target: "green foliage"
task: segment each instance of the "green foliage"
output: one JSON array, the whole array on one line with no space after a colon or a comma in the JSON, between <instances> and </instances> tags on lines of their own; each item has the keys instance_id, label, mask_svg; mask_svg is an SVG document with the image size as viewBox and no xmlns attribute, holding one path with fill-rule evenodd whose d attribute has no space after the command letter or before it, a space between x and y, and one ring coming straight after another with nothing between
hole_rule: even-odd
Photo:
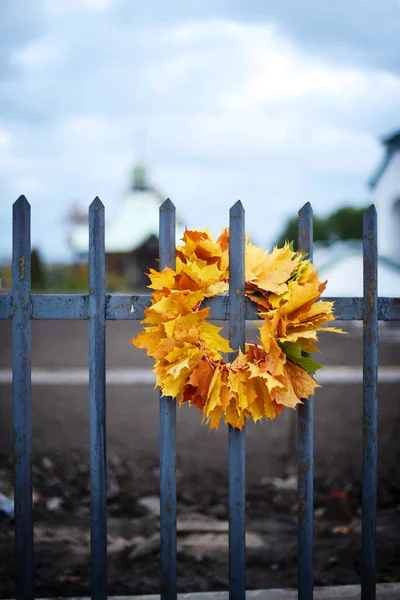
<instances>
[{"instance_id":1,"label":"green foliage","mask_svg":"<svg viewBox=\"0 0 400 600\"><path fill-rule=\"evenodd\" d=\"M286 355L290 361L300 366L313 375L319 369L323 366L316 362L313 358L309 356L305 356L301 348L300 343L294 342L284 342L280 344L283 351Z\"/></svg>"},{"instance_id":2,"label":"green foliage","mask_svg":"<svg viewBox=\"0 0 400 600\"><path fill-rule=\"evenodd\" d=\"M33 248L31 255L31 283L33 292L54 293L88 293L88 264L53 264L47 265L42 263L39 252ZM106 272L106 282L105 280L106 293L120 293L132 291L127 284L125 277ZM12 274L11 265L0 265L0 278L1 282L0 293L10 292L12 287Z\"/></svg>"},{"instance_id":3,"label":"green foliage","mask_svg":"<svg viewBox=\"0 0 400 600\"><path fill-rule=\"evenodd\" d=\"M40 254L38 250L34 248L31 252L31 286L33 291L43 291L45 287L46 283L45 272L44 268Z\"/></svg>"},{"instance_id":4,"label":"green foliage","mask_svg":"<svg viewBox=\"0 0 400 600\"><path fill-rule=\"evenodd\" d=\"M75 264L71 265L61 264L56 264L48 267L47 272L47 286L46 291L49 293L88 293L88 264ZM106 278L105 285L107 293L125 292L129 290L125 277L106 272Z\"/></svg>"},{"instance_id":5,"label":"green foliage","mask_svg":"<svg viewBox=\"0 0 400 600\"><path fill-rule=\"evenodd\" d=\"M1 266L0 264L0 293L5 293L11 291L12 283L12 271L11 266L6 264L2 264Z\"/></svg>"},{"instance_id":6,"label":"green foliage","mask_svg":"<svg viewBox=\"0 0 400 600\"><path fill-rule=\"evenodd\" d=\"M352 207L342 207L331 215L328 219L329 221L329 225L336 236L337 239L346 240L362 239L362 215L365 209L360 209Z\"/></svg>"},{"instance_id":7,"label":"green foliage","mask_svg":"<svg viewBox=\"0 0 400 600\"><path fill-rule=\"evenodd\" d=\"M55 264L49 266L47 270L47 287L46 291L49 293L87 293L88 289L88 269L87 265L77 265Z\"/></svg>"},{"instance_id":8,"label":"green foliage","mask_svg":"<svg viewBox=\"0 0 400 600\"><path fill-rule=\"evenodd\" d=\"M314 241L318 241L327 243L331 243L337 240L358 240L362 239L362 216L365 208L358 208L346 206L335 211L325 218L314 216L313 225ZM294 242L294 248L297 249L298 227L298 221L296 216L288 220L284 229L275 243L280 247L287 240Z\"/></svg>"}]
</instances>

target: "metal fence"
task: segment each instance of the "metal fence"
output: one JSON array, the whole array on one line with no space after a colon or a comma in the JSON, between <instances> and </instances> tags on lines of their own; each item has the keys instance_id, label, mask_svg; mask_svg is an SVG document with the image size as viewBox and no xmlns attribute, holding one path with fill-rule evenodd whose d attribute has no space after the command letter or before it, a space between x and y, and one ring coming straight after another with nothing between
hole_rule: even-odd
<instances>
[{"instance_id":1,"label":"metal fence","mask_svg":"<svg viewBox=\"0 0 400 600\"><path fill-rule=\"evenodd\" d=\"M22 195L13 206L13 223L12 294L0 294L0 319L12 319L13 367L13 405L17 598L29 600L34 597L34 581L31 460L32 452L31 411L31 319L77 319L89 321L89 353L90 453L91 487L91 596L97 600L107 598L106 440L106 408L105 329L107 320L141 320L144 316L144 308L149 305L150 296L106 295L105 290L105 229L104 206L97 197L89 207L89 294L31 294L30 241L30 205ZM371 206L363 216L364 295L360 298L335 298L335 312L338 320L364 320L363 381L363 451L361 588L363 600L373 600L376 592L377 441L377 351L378 321L400 320L400 299L377 297L377 223L375 207ZM160 397L160 473L161 597L170 600L176 597L176 404L173 398ZM298 410L298 595L301 600L313 598L313 399L309 398ZM244 254L244 209L238 201L230 211L230 281L229 294L208 300L212 320L228 320L231 346L236 350L245 346L245 321L257 319L255 306L245 297ZM245 599L245 428L241 431L229 428L229 592L232 599ZM175 207L169 199L160 208L160 268L175 265ZM311 205L307 203L299 212L299 248L312 257L313 222Z\"/></svg>"}]
</instances>

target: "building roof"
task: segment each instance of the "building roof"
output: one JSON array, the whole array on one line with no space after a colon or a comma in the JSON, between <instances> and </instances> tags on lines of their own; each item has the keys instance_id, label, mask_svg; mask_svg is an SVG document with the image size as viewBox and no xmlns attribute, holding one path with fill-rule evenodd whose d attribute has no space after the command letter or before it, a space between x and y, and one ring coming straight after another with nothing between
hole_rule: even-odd
<instances>
[{"instance_id":1,"label":"building roof","mask_svg":"<svg viewBox=\"0 0 400 600\"><path fill-rule=\"evenodd\" d=\"M145 168L141 165L136 165L134 172L134 180L130 192L121 200L113 220L106 225L105 238L105 247L106 253L122 253L131 252L142 246L152 236L159 238L159 214L160 206L164 198L154 189L147 184ZM88 224L79 223L74 226L69 237L70 248L77 254L87 254L89 245ZM184 232L184 227L177 218L176 233L176 242L180 239Z\"/></svg>"},{"instance_id":2,"label":"building roof","mask_svg":"<svg viewBox=\"0 0 400 600\"><path fill-rule=\"evenodd\" d=\"M400 151L400 130L396 130L390 134L381 138L381 142L384 147L385 145L385 153L382 159L380 164L375 172L368 182L370 189L374 189L379 181L390 162L395 153Z\"/></svg>"}]
</instances>

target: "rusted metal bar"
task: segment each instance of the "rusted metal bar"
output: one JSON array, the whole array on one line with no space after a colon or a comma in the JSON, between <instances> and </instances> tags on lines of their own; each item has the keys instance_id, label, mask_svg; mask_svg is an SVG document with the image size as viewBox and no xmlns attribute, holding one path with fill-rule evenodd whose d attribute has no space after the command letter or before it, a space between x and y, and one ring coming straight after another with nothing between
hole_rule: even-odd
<instances>
[{"instance_id":1,"label":"rusted metal bar","mask_svg":"<svg viewBox=\"0 0 400 600\"><path fill-rule=\"evenodd\" d=\"M106 364L105 353L105 213L104 206L99 198L95 198L89 208L89 364L90 442L91 516L91 597L95 600L107 600L107 531L106 490L106 391L105 368Z\"/></svg>"},{"instance_id":2,"label":"rusted metal bar","mask_svg":"<svg viewBox=\"0 0 400 600\"><path fill-rule=\"evenodd\" d=\"M30 600L34 598L32 506L32 478L31 471L32 449L31 394L31 333L30 310L31 275L31 247L30 206L25 197L21 196L13 205L13 242L12 275L13 311L12 332L13 390L14 465L15 539L16 554L17 599Z\"/></svg>"},{"instance_id":3,"label":"rusted metal bar","mask_svg":"<svg viewBox=\"0 0 400 600\"><path fill-rule=\"evenodd\" d=\"M37 320L89 320L88 294L31 294L31 301L32 308L31 318ZM142 320L144 316L144 309L150 305L151 295L116 295L106 294L106 320ZM335 316L338 321L362 320L364 312L364 299L348 297L328 297L322 296L322 300L335 301ZM387 322L400 320L400 298L380 297L378 301L378 320ZM201 307L211 306L209 320L226 320L228 316L228 294L205 300ZM12 294L0 294L0 319L13 319L13 302ZM253 302L246 298L246 320L258 320L257 310Z\"/></svg>"},{"instance_id":4,"label":"rusted metal bar","mask_svg":"<svg viewBox=\"0 0 400 600\"><path fill-rule=\"evenodd\" d=\"M240 431L229 426L229 587L229 594L230 600L245 600L245 427ZM242 205L239 200L230 210L229 276L229 337L231 348L236 351L230 354L231 361L236 357L239 349L245 352L245 217L245 213Z\"/></svg>"},{"instance_id":5,"label":"rusted metal bar","mask_svg":"<svg viewBox=\"0 0 400 600\"><path fill-rule=\"evenodd\" d=\"M362 600L376 600L376 532L377 510L377 390L378 364L378 326L377 303L377 217L375 207L371 206L363 215L363 246L364 268L364 306L363 351L363 471L362 494L362 555L361 576Z\"/></svg>"},{"instance_id":6,"label":"rusted metal bar","mask_svg":"<svg viewBox=\"0 0 400 600\"><path fill-rule=\"evenodd\" d=\"M298 453L297 457L298 477L298 600L312 600L313 596L313 477L314 473L313 450L313 396L303 400L303 404L298 406ZM313 213L311 205L307 203L299 212L298 229L298 244L299 250L306 252L311 262L313 258Z\"/></svg>"},{"instance_id":7,"label":"rusted metal bar","mask_svg":"<svg viewBox=\"0 0 400 600\"><path fill-rule=\"evenodd\" d=\"M161 599L166 600L175 600L177 596L176 565L177 542L176 521L176 398L160 396L160 527L161 549L160 555L161 559ZM176 223L175 206L168 198L160 208L159 256L161 269L167 266L175 269L175 233Z\"/></svg>"}]
</instances>

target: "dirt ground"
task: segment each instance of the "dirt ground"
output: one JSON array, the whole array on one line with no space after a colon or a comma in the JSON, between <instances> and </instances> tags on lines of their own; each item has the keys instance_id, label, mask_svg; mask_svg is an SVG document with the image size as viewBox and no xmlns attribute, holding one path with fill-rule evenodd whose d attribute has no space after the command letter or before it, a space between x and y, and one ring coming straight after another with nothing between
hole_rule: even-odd
<instances>
[{"instance_id":1,"label":"dirt ground","mask_svg":"<svg viewBox=\"0 0 400 600\"><path fill-rule=\"evenodd\" d=\"M89 540L89 467L77 451L60 461L51 456L43 456L33 464L36 594L40 597L89 595L90 567ZM139 465L120 455L112 455L108 462L108 594L113 595L159 593L158 496L159 475L157 463L143 462ZM206 478L200 479L190 472L178 472L178 590L183 592L228 589L227 517L227 479L221 472L209 470ZM266 477L260 481L247 480L247 589L296 587L297 568L296 489L295 476L283 479ZM360 515L360 481L342 486L339 479L327 485L316 480L315 510L315 586L358 583L360 575L361 524ZM398 482L389 480L379 485L378 551L378 582L398 581L400 572L400 487ZM0 524L0 598L9 598L15 596L14 579L13 523L3 517ZM12 488L12 465L9 457L1 456L0 491L8 494Z\"/></svg>"},{"instance_id":2,"label":"dirt ground","mask_svg":"<svg viewBox=\"0 0 400 600\"><path fill-rule=\"evenodd\" d=\"M89 433L88 386L34 385L32 392L33 422L33 475L36 596L45 597L89 595L90 566L89 539L90 506L88 450ZM108 500L108 594L115 595L154 593L159 592L158 455L158 393L149 386L108 385L107 390ZM333 383L318 390L315 400L315 585L357 584L360 578L362 385ZM224 428L209 435L195 409L178 410L178 591L226 590L228 586L228 525L227 436ZM295 460L296 413L287 413L271 425L248 426L246 437L247 589L297 587L297 532ZM379 502L377 552L379 582L400 581L400 480L398 467L400 459L400 416L398 383L379 383L378 498ZM86 368L88 363L87 324L76 322L32 323L34 369ZM136 323L114 322L107 325L107 367L152 367L149 360L126 343L139 330ZM12 496L12 385L0 384L0 493ZM324 341L321 362L326 365L360 365L362 357L361 330L355 330L348 336ZM0 514L0 598L15 597L13 524ZM379 360L381 365L398 366L400 357L400 330L381 334ZM0 321L0 368L11 368L11 323Z\"/></svg>"}]
</instances>

